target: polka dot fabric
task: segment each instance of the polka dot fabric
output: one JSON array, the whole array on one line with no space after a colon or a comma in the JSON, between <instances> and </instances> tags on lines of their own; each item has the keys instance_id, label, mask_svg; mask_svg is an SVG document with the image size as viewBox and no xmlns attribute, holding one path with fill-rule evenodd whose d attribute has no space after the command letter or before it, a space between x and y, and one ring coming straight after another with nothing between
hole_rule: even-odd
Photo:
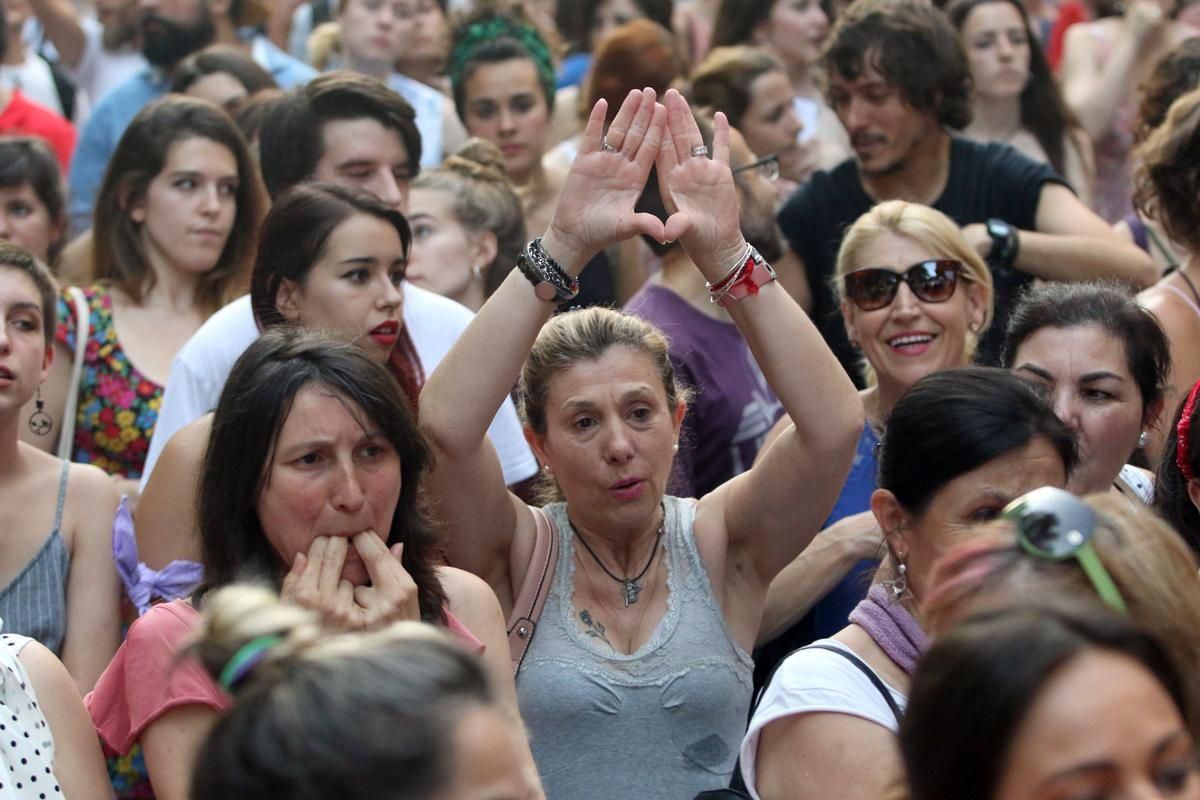
<instances>
[{"instance_id":1,"label":"polka dot fabric","mask_svg":"<svg viewBox=\"0 0 1200 800\"><path fill-rule=\"evenodd\" d=\"M11 634L0 634L0 800L46 800L63 797L53 770L54 748L51 733L26 672L18 657L21 650L31 639Z\"/></svg>"}]
</instances>

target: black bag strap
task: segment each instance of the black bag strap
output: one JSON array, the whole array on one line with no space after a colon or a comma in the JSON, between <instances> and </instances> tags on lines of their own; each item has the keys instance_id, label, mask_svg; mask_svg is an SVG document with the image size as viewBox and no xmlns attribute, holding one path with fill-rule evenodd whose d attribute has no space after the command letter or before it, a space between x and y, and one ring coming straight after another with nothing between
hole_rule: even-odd
<instances>
[{"instance_id":1,"label":"black bag strap","mask_svg":"<svg viewBox=\"0 0 1200 800\"><path fill-rule=\"evenodd\" d=\"M893 698L890 690L869 666L858 657L847 650L829 645L814 643L791 651L775 665L754 697L750 708L749 717L752 718L780 666L794 654L807 649L822 649L838 654L850 662L867 677L882 696L899 724L903 716L903 712ZM735 765L728 790L729 794L712 796L735 798L750 797L741 775L740 756ZM701 800L699 794L695 800Z\"/></svg>"},{"instance_id":2,"label":"black bag strap","mask_svg":"<svg viewBox=\"0 0 1200 800\"><path fill-rule=\"evenodd\" d=\"M862 672L871 682L879 692L892 712L898 724L902 720L903 712L895 701L889 689L872 669L858 657L849 651L828 645L818 644L812 644L805 648L799 649L822 649L839 654L850 662Z\"/></svg>"}]
</instances>

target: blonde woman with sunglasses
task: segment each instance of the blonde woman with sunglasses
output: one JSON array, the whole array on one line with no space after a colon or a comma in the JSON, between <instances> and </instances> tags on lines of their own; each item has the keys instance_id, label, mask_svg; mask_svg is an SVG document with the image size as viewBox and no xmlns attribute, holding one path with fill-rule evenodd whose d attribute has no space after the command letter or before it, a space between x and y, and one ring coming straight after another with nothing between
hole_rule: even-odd
<instances>
[{"instance_id":1,"label":"blonde woman with sunglasses","mask_svg":"<svg viewBox=\"0 0 1200 800\"><path fill-rule=\"evenodd\" d=\"M869 498L876 485L876 450L884 424L899 398L918 380L939 370L970 364L976 343L992 320L993 286L990 272L953 221L940 212L922 205L895 200L877 205L848 228L838 256L834 289L850 340L861 353L866 388L859 393L868 422L859 441L854 465L823 531L806 550L771 583L756 659L756 685L783 657L796 648L841 630L854 606L863 598L881 550L882 532L869 510ZM774 431L787 424L786 416Z\"/></svg>"}]
</instances>

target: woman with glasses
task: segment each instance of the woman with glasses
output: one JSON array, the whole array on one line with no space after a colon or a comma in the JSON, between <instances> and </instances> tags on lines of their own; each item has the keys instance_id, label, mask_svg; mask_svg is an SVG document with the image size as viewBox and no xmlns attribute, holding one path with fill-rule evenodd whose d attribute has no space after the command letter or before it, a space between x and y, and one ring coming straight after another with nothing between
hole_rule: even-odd
<instances>
[{"instance_id":1,"label":"woman with glasses","mask_svg":"<svg viewBox=\"0 0 1200 800\"><path fill-rule=\"evenodd\" d=\"M907 779L905 791L896 795L911 800L1052 800L1058 798L1146 798L1190 800L1200 799L1200 773L1194 739L1185 722L1195 706L1184 687L1195 663L1182 668L1169 658L1170 641L1121 617L1059 602L1052 606L1028 604L972 618L933 645L917 671L899 741Z\"/></svg>"},{"instance_id":2,"label":"woman with glasses","mask_svg":"<svg viewBox=\"0 0 1200 800\"><path fill-rule=\"evenodd\" d=\"M796 648L843 629L850 613L865 594L871 573L877 565L882 534L869 509L869 499L876 486L876 450L883 427L898 399L919 379L942 369L969 365L976 343L992 320L993 294L991 272L948 217L931 208L902 201L890 201L877 205L847 230L838 258L835 289L849 336L863 354L862 368L869 387L859 392L868 422L858 444L855 462L834 510L814 544L776 578L769 593L756 661L758 684L782 658Z\"/></svg>"},{"instance_id":3,"label":"woman with glasses","mask_svg":"<svg viewBox=\"0 0 1200 800\"><path fill-rule=\"evenodd\" d=\"M892 408L879 452L879 487L870 495L871 510L884 535L887 553L879 580L850 616L849 625L833 636L796 651L780 664L759 700L741 749L741 771L752 798L802 800L833 797L861 800L878 799L898 768L894 739L914 668L927 643L920 605L928 589L931 568L944 552L975 534L977 523L996 517L1009 502L1038 486L1064 486L1076 458L1071 433L1026 383L993 367L943 369L918 381Z\"/></svg>"},{"instance_id":4,"label":"woman with glasses","mask_svg":"<svg viewBox=\"0 0 1200 800\"><path fill-rule=\"evenodd\" d=\"M697 105L724 111L729 117L731 124L741 132L752 151L765 158L774 157L774 167L781 179L778 188L780 202L787 198L816 166L829 166L825 162L813 164L813 147L800 141L803 125L795 110L790 84L783 63L768 51L748 46L720 47L710 52L690 77L689 99Z\"/></svg>"},{"instance_id":5,"label":"woman with glasses","mask_svg":"<svg viewBox=\"0 0 1200 800\"><path fill-rule=\"evenodd\" d=\"M996 520L980 530L980 537L954 548L935 565L922 609L929 633L936 635L951 629L959 620L979 611L1031 599L1078 598L1124 613L1161 639L1178 666L1188 678L1185 688L1192 701L1200 700L1200 678L1193 667L1200 661L1200 589L1196 559L1176 532L1148 508L1105 493L1080 499L1063 490L1043 486L1019 499ZM1188 720L1194 733L1200 735L1200 717Z\"/></svg>"},{"instance_id":6,"label":"woman with glasses","mask_svg":"<svg viewBox=\"0 0 1200 800\"><path fill-rule=\"evenodd\" d=\"M1149 442L1149 431L1159 424L1171 370L1171 355L1168 341L1156 318L1122 287L1095 283L1052 283L1026 292L1010 317L1002 352L1002 364L1044 393L1060 418L1075 431L1080 449L1080 467L1072 476L1070 490L1080 495L1112 490L1150 503L1154 487L1147 472L1128 465L1136 450Z\"/></svg>"}]
</instances>

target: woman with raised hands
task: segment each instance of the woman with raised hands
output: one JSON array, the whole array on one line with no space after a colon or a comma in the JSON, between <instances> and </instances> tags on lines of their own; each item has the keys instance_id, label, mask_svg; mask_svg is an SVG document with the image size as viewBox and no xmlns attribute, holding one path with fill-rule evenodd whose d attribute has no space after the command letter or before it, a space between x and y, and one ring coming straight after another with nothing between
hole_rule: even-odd
<instances>
[{"instance_id":1,"label":"woman with raised hands","mask_svg":"<svg viewBox=\"0 0 1200 800\"><path fill-rule=\"evenodd\" d=\"M711 160L685 99L672 89L658 105L653 89L629 93L604 137L605 103L596 103L549 229L532 243L424 387L420 419L437 458L428 486L448 527L449 561L486 578L510 616L531 566L539 529L547 520L559 550L545 604L517 675L519 701L548 797L557 799L605 796L686 797L725 785L732 771L750 697L750 658L768 585L775 572L806 545L827 515L850 465L863 417L852 385L809 321L739 231L736 192L729 168L729 122L718 112ZM796 423L762 455L757 465L696 501L663 496L687 400L675 384L663 335L641 320L607 309L586 309L550 318L557 302L572 295L579 271L593 254L613 243L638 234L679 241L709 281L713 301L728 309L773 390ZM486 423L520 374L527 435L562 501L534 509L507 492L484 434ZM655 162L670 217L664 221L633 209Z\"/></svg>"}]
</instances>

